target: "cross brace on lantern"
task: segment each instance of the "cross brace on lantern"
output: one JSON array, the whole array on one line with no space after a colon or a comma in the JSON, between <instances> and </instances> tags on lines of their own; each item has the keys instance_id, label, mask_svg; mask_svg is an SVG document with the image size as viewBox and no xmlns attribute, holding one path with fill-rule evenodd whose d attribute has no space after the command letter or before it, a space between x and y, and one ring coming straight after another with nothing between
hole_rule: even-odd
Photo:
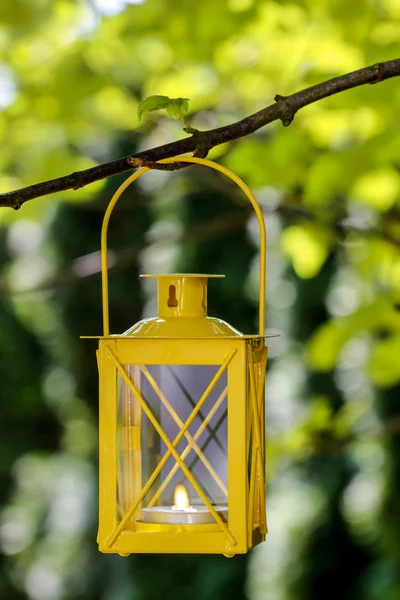
<instances>
[{"instance_id":1,"label":"cross brace on lantern","mask_svg":"<svg viewBox=\"0 0 400 600\"><path fill-rule=\"evenodd\" d=\"M193 439L187 432L188 429L216 383L231 361L236 351L232 350L223 363L199 400L185 424L177 417L181 428L180 432L172 442L172 444L138 390L136 388L126 371L117 359L110 348L107 348L106 352L109 357L114 363L117 369L138 401L142 409L149 419L165 444L168 449L149 479L143 487L136 500L107 540L107 545L110 547L127 523L139 504L143 499L167 462L168 458L172 455L210 512L221 528L226 534L233 545L237 544L235 538L214 508L192 474L191 474L180 455L176 452L176 447L184 435L188 437L191 447L195 449L202 461L206 461L207 467L214 478L216 474L197 446L193 444ZM172 414L171 408L168 402L166 405ZM163 395L160 395L160 400L166 400ZM223 485L226 495L228 494L225 487Z\"/></svg>"}]
</instances>

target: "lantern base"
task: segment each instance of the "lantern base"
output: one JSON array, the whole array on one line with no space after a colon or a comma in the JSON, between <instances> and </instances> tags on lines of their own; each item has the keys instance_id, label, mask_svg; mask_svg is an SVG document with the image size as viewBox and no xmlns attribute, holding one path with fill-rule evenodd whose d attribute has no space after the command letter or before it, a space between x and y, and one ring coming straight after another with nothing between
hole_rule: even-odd
<instances>
[{"instance_id":1,"label":"lantern base","mask_svg":"<svg viewBox=\"0 0 400 600\"><path fill-rule=\"evenodd\" d=\"M136 522L133 530L123 531L112 546L99 540L99 550L104 553L116 553L122 555L137 553L194 554L220 554L228 557L239 554L244 554L253 547L265 540L265 536L262 532L260 526L254 529L249 541L237 540L236 544L230 543L218 524L208 525L167 525Z\"/></svg>"}]
</instances>

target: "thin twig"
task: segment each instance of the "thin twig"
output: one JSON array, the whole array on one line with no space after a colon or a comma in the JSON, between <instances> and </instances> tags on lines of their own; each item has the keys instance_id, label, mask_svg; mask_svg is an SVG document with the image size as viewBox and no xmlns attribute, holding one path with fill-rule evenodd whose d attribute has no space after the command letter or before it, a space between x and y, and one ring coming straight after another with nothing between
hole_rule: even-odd
<instances>
[{"instance_id":1,"label":"thin twig","mask_svg":"<svg viewBox=\"0 0 400 600\"><path fill-rule=\"evenodd\" d=\"M0 206L18 209L26 202L35 198L71 189L78 189L96 181L131 170L133 165L137 167L137 158L153 165L157 160L193 152L196 156L205 157L213 147L248 135L276 120L281 120L284 126L288 126L299 109L324 98L362 85L376 83L400 75L400 58L376 64L332 79L285 97L280 95L275 95L275 103L241 120L230 125L202 132L197 131L188 138L173 142L85 170L13 191L0 194ZM168 171L184 165L169 165ZM165 170L166 166L156 166Z\"/></svg>"}]
</instances>

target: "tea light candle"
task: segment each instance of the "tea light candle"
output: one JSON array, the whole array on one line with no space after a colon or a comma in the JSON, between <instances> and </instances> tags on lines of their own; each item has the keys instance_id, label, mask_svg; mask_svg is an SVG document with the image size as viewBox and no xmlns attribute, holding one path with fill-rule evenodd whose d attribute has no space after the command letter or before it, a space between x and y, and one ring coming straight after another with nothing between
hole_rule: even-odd
<instances>
[{"instance_id":1,"label":"tea light candle","mask_svg":"<svg viewBox=\"0 0 400 600\"><path fill-rule=\"evenodd\" d=\"M206 506L190 506L189 499L185 486L180 484L175 487L174 498L175 503L172 507L165 506L161 506L142 509L142 519L144 523L161 524L193 525L200 524L213 524L216 522L212 514ZM213 507L219 514L224 521L228 521L228 505L215 505Z\"/></svg>"}]
</instances>

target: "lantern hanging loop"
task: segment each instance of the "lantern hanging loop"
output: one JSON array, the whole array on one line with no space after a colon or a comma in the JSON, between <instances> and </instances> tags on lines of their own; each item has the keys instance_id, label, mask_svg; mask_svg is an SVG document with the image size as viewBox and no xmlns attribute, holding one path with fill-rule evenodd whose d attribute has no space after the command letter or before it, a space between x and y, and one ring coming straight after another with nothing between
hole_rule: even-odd
<instances>
[{"instance_id":1,"label":"lantern hanging loop","mask_svg":"<svg viewBox=\"0 0 400 600\"><path fill-rule=\"evenodd\" d=\"M163 164L178 162L183 162L199 164L212 168L224 174L238 185L250 201L255 211L259 226L260 234L260 277L259 290L259 336L264 338L265 332L265 299L266 277L266 232L264 220L261 209L249 187L234 173L225 167L213 161L196 157L174 157L156 161ZM111 215L114 208L121 195L129 186L134 181L151 169L143 167L126 179L116 191L109 203L104 216L101 233L102 289L103 323L104 338L109 336L109 305L108 282L108 263L107 240L108 227Z\"/></svg>"}]
</instances>

